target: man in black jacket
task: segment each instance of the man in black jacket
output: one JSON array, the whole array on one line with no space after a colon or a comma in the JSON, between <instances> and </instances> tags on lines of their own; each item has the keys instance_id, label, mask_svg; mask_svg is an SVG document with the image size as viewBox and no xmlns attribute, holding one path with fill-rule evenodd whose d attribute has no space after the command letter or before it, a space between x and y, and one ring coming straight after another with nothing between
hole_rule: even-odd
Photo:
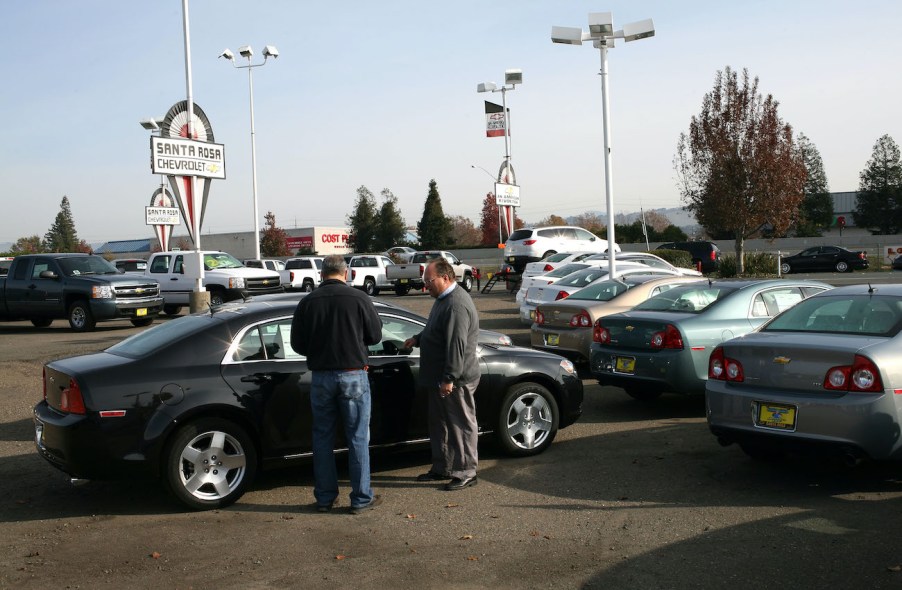
<instances>
[{"instance_id":1,"label":"man in black jacket","mask_svg":"<svg viewBox=\"0 0 902 590\"><path fill-rule=\"evenodd\" d=\"M316 290L302 299L295 310L292 323L291 346L297 352L307 357L308 366L312 372L311 401L313 424L314 493L318 512L329 512L338 497L338 482L334 451L335 433L339 414L343 423L348 449L349 474L351 482L350 507L352 515L381 504L381 496L374 495L370 484L369 431L371 400L367 373L368 347L381 341L381 321L370 298L362 292L348 286L345 280L347 266L342 256L334 255L325 257L322 267L323 282Z\"/></svg>"}]
</instances>

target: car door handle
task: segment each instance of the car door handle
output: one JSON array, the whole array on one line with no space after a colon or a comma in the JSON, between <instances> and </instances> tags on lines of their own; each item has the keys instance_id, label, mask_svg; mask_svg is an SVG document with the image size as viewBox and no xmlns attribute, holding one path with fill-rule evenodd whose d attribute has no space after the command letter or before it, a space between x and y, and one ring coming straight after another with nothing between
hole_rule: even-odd
<instances>
[{"instance_id":1,"label":"car door handle","mask_svg":"<svg viewBox=\"0 0 902 590\"><path fill-rule=\"evenodd\" d=\"M272 381L272 375L263 373L257 373L241 377L240 381L246 383L254 383L258 384Z\"/></svg>"}]
</instances>

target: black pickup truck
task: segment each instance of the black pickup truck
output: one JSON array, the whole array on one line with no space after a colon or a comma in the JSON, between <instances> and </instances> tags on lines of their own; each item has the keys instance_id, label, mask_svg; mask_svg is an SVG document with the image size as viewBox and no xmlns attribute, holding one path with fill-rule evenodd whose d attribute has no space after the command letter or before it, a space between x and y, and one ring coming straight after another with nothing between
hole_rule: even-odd
<instances>
[{"instance_id":1,"label":"black pickup truck","mask_svg":"<svg viewBox=\"0 0 902 590\"><path fill-rule=\"evenodd\" d=\"M127 318L136 326L149 326L164 307L159 285L155 280L136 275L123 274L102 257L88 254L50 253L18 256L13 260L6 277L0 277L0 321L30 320L35 327L47 327L56 319L68 319L71 329L78 332L92 331L97 321Z\"/></svg>"}]
</instances>

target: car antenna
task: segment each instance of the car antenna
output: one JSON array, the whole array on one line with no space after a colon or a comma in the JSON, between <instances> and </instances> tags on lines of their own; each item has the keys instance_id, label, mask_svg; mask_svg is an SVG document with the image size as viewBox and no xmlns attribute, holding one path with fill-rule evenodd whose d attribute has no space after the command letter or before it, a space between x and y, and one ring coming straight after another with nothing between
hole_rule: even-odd
<instances>
[{"instance_id":1,"label":"car antenna","mask_svg":"<svg viewBox=\"0 0 902 590\"><path fill-rule=\"evenodd\" d=\"M212 303L208 303L207 305L210 313L210 316L213 317L215 313L213 304Z\"/></svg>"},{"instance_id":2,"label":"car antenna","mask_svg":"<svg viewBox=\"0 0 902 590\"><path fill-rule=\"evenodd\" d=\"M708 287L711 288L712 286L712 281L710 277L708 279Z\"/></svg>"},{"instance_id":3,"label":"car antenna","mask_svg":"<svg viewBox=\"0 0 902 590\"><path fill-rule=\"evenodd\" d=\"M869 287L868 292L869 294L873 294L875 291L875 290L869 281L868 285Z\"/></svg>"}]
</instances>

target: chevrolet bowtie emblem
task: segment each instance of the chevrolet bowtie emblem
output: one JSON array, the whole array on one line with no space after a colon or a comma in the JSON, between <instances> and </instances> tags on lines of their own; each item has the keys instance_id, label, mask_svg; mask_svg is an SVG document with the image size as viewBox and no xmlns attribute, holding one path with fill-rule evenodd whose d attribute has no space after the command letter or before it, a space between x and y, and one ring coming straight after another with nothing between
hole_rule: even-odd
<instances>
[{"instance_id":1,"label":"chevrolet bowtie emblem","mask_svg":"<svg viewBox=\"0 0 902 590\"><path fill-rule=\"evenodd\" d=\"M786 357L780 356L776 357L774 357L773 362L776 364L785 365L790 363L791 359Z\"/></svg>"},{"instance_id":2,"label":"chevrolet bowtie emblem","mask_svg":"<svg viewBox=\"0 0 902 590\"><path fill-rule=\"evenodd\" d=\"M263 283L264 286L269 284L269 280L264 278Z\"/></svg>"},{"instance_id":3,"label":"chevrolet bowtie emblem","mask_svg":"<svg viewBox=\"0 0 902 590\"><path fill-rule=\"evenodd\" d=\"M627 325L625 328L626 331L629 332L633 331L634 329L634 327L630 325Z\"/></svg>"}]
</instances>

